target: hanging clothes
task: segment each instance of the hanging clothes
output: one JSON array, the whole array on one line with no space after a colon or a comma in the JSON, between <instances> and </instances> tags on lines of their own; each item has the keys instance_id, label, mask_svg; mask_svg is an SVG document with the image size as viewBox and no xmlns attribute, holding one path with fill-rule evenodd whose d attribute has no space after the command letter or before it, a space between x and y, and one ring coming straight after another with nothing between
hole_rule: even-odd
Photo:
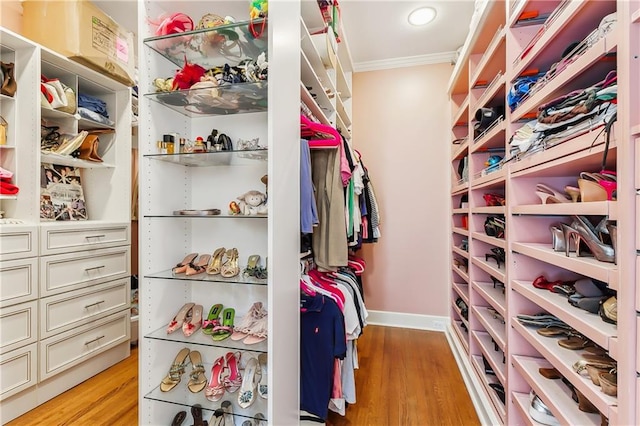
<instances>
[{"instance_id":1,"label":"hanging clothes","mask_svg":"<svg viewBox=\"0 0 640 426\"><path fill-rule=\"evenodd\" d=\"M303 139L300 146L300 198L301 232L307 234L313 233L313 227L318 224L318 218L314 187L312 178L311 157L308 141Z\"/></svg>"}]
</instances>

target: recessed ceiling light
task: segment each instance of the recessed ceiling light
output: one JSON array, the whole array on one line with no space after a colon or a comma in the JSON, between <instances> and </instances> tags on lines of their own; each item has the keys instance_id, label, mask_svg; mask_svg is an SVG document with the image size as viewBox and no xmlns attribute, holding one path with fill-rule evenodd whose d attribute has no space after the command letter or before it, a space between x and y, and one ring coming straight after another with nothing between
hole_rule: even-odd
<instances>
[{"instance_id":1,"label":"recessed ceiling light","mask_svg":"<svg viewBox=\"0 0 640 426\"><path fill-rule=\"evenodd\" d=\"M425 25L429 23L435 19L436 15L436 9L429 7L422 7L412 11L409 15L408 20L411 25L418 26Z\"/></svg>"}]
</instances>

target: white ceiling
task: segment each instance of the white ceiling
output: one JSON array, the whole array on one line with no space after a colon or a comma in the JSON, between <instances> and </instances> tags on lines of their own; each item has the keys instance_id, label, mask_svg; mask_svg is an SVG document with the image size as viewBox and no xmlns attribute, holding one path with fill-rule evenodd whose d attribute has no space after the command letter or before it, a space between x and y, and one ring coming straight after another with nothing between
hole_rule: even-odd
<instances>
[{"instance_id":1,"label":"white ceiling","mask_svg":"<svg viewBox=\"0 0 640 426\"><path fill-rule=\"evenodd\" d=\"M409 1L405 0L340 0L343 24L356 69L374 65L378 62L384 62L401 58L435 55L454 51L464 43L474 7L474 0ZM93 0L94 3L130 31L137 32L137 6L135 0ZM413 27L407 21L408 13L421 6L430 6L437 10L437 18L425 27Z\"/></svg>"},{"instance_id":2,"label":"white ceiling","mask_svg":"<svg viewBox=\"0 0 640 426\"><path fill-rule=\"evenodd\" d=\"M379 61L401 58L435 54L454 51L463 44L469 29L469 25L474 8L474 0L409 1L399 0L340 0L343 24L356 69L361 68L364 62ZM424 27L416 27L409 24L407 19L410 12L421 6L430 6L437 10L437 15L434 21Z\"/></svg>"}]
</instances>

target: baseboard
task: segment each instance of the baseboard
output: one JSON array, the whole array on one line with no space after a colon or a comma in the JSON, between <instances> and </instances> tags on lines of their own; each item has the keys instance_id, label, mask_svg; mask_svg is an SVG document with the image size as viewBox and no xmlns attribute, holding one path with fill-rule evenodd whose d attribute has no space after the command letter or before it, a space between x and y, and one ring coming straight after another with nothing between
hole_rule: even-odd
<instances>
[{"instance_id":1,"label":"baseboard","mask_svg":"<svg viewBox=\"0 0 640 426\"><path fill-rule=\"evenodd\" d=\"M473 368L465 351L459 342L454 330L448 324L445 333L449 344L471 399L481 424L482 425L498 425L502 423L491 408L492 404L485 393L483 385L479 381L473 370Z\"/></svg>"},{"instance_id":2,"label":"baseboard","mask_svg":"<svg viewBox=\"0 0 640 426\"><path fill-rule=\"evenodd\" d=\"M448 317L393 312L368 310L367 324L375 325L406 328L444 332L446 328L446 324L450 321Z\"/></svg>"}]
</instances>

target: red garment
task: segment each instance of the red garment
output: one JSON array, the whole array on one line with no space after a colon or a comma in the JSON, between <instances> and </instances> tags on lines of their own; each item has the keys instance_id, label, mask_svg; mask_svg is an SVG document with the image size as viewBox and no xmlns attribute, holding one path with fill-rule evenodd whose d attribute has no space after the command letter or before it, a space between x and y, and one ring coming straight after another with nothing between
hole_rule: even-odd
<instances>
[{"instance_id":1,"label":"red garment","mask_svg":"<svg viewBox=\"0 0 640 426\"><path fill-rule=\"evenodd\" d=\"M20 189L16 186L4 180L0 180L0 194L5 195L14 195L18 193Z\"/></svg>"}]
</instances>

